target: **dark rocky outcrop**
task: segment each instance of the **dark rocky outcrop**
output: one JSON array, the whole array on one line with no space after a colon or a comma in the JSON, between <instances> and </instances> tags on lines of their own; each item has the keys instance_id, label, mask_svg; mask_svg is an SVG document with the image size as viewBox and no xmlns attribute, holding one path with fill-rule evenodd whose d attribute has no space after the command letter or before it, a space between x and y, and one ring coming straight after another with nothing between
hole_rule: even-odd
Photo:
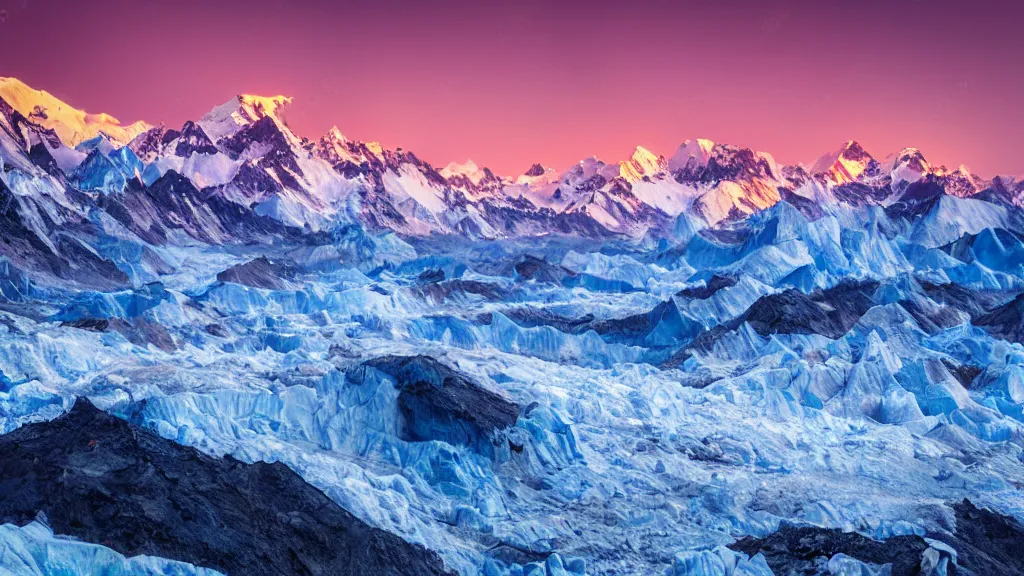
<instances>
[{"instance_id":1,"label":"dark rocky outcrop","mask_svg":"<svg viewBox=\"0 0 1024 576\"><path fill-rule=\"evenodd\" d=\"M918 301L911 299L899 300L900 305L912 316L922 330L929 334L934 334L941 330L961 324L963 320L962 316L954 307L942 305L936 307L924 306Z\"/></svg>"},{"instance_id":2,"label":"dark rocky outcrop","mask_svg":"<svg viewBox=\"0 0 1024 576\"><path fill-rule=\"evenodd\" d=\"M202 128L197 124L191 121L186 121L179 135L178 142L175 150L175 154L180 157L187 158L193 154L208 155L216 154L217 150L213 143Z\"/></svg>"},{"instance_id":3,"label":"dark rocky outcrop","mask_svg":"<svg viewBox=\"0 0 1024 576\"><path fill-rule=\"evenodd\" d=\"M458 299L467 295L479 296L489 301L500 301L508 292L501 287L490 283L472 280L453 279L445 281L424 283L411 289L420 297L435 304L441 304L447 300Z\"/></svg>"},{"instance_id":4,"label":"dark rocky outcrop","mask_svg":"<svg viewBox=\"0 0 1024 576\"><path fill-rule=\"evenodd\" d=\"M855 206L860 206L872 204L881 204L892 192L887 182L882 186L872 186L858 182L852 182L836 186L833 190L835 197L842 202Z\"/></svg>"},{"instance_id":5,"label":"dark rocky outcrop","mask_svg":"<svg viewBox=\"0 0 1024 576\"><path fill-rule=\"evenodd\" d=\"M41 168L56 179L60 180L64 178L64 173L59 167L55 159L49 149L42 142L32 145L28 153L28 158L32 163Z\"/></svg>"},{"instance_id":6,"label":"dark rocky outcrop","mask_svg":"<svg viewBox=\"0 0 1024 576\"><path fill-rule=\"evenodd\" d=\"M588 324L587 329L593 330L599 334L615 341L638 343L660 324L667 323L677 328L681 325L682 319L678 307L670 300L659 303L649 311L621 318L594 321Z\"/></svg>"},{"instance_id":7,"label":"dark rocky outcrop","mask_svg":"<svg viewBox=\"0 0 1024 576\"><path fill-rule=\"evenodd\" d=\"M417 276L417 282L425 284L440 282L445 280L445 274L444 270L437 268L433 269L429 269L422 272Z\"/></svg>"},{"instance_id":8,"label":"dark rocky outcrop","mask_svg":"<svg viewBox=\"0 0 1024 576\"><path fill-rule=\"evenodd\" d=\"M1004 293L982 292L973 290L955 283L939 284L934 284L926 282L920 282L921 286L927 296L936 302L966 313L973 319L984 315L994 308L1006 302L1007 297Z\"/></svg>"},{"instance_id":9,"label":"dark rocky outcrop","mask_svg":"<svg viewBox=\"0 0 1024 576\"><path fill-rule=\"evenodd\" d=\"M762 538L745 537L729 546L748 555L762 554L774 573L779 576L816 574L828 559L840 553L864 562L877 565L892 564L891 576L917 576L922 566L922 555L930 546L922 537L912 535L897 536L881 541L871 539L857 533L813 527L799 527L784 523L776 532ZM927 537L944 543L957 551L956 566L950 572L951 576L976 576L1024 574L1024 526L1014 518L979 508L966 499L951 505L955 516L955 526L948 530L936 530L928 533Z\"/></svg>"},{"instance_id":10,"label":"dark rocky outcrop","mask_svg":"<svg viewBox=\"0 0 1024 576\"><path fill-rule=\"evenodd\" d=\"M963 387L970 389L973 381L977 376L983 372L983 368L967 364L958 364L943 358L942 363Z\"/></svg>"},{"instance_id":11,"label":"dark rocky outcrop","mask_svg":"<svg viewBox=\"0 0 1024 576\"><path fill-rule=\"evenodd\" d=\"M570 334L582 334L588 331L594 331L608 341L637 345L651 344L645 340L656 329L664 329L667 338L681 337L683 319L676 304L670 300L660 303L650 310L620 318L596 319L592 313L576 318L559 315L546 310L529 307L519 307L506 310L504 314L519 325L525 327L549 326Z\"/></svg>"},{"instance_id":12,"label":"dark rocky outcrop","mask_svg":"<svg viewBox=\"0 0 1024 576\"><path fill-rule=\"evenodd\" d=\"M679 297L695 299L708 299L720 290L736 285L737 279L731 276L725 276L714 274L707 281L704 286L698 286L684 289L677 293Z\"/></svg>"},{"instance_id":13,"label":"dark rocky outcrop","mask_svg":"<svg viewBox=\"0 0 1024 576\"><path fill-rule=\"evenodd\" d=\"M143 317L138 317L127 319L87 317L63 322L62 325L96 332L118 332L130 342L144 348L151 344L162 350L170 352L177 348L174 338L163 325Z\"/></svg>"},{"instance_id":14,"label":"dark rocky outcrop","mask_svg":"<svg viewBox=\"0 0 1024 576\"><path fill-rule=\"evenodd\" d=\"M230 136L223 139L218 143L230 153L239 156L254 144L260 144L266 149L257 162L250 160L245 163L258 172L268 176L268 170L272 170L276 177L275 181L292 190L300 190L304 189L296 178L304 176L303 172L285 134L272 116L265 116ZM236 183L245 189L245 183L237 181L240 176L245 176L240 172L236 177Z\"/></svg>"},{"instance_id":15,"label":"dark rocky outcrop","mask_svg":"<svg viewBox=\"0 0 1024 576\"><path fill-rule=\"evenodd\" d=\"M733 322L736 326L746 321L762 336L777 333L820 334L833 339L843 336L873 304L872 295L878 284L871 282L843 282L835 287L807 295L793 289L759 298L738 320Z\"/></svg>"},{"instance_id":16,"label":"dark rocky outcrop","mask_svg":"<svg viewBox=\"0 0 1024 576\"><path fill-rule=\"evenodd\" d=\"M929 174L920 181L907 184L906 189L897 201L885 208L885 214L892 220L903 220L912 221L929 212L941 199L945 192L942 185L933 174Z\"/></svg>"},{"instance_id":17,"label":"dark rocky outcrop","mask_svg":"<svg viewBox=\"0 0 1024 576\"><path fill-rule=\"evenodd\" d=\"M761 297L740 316L696 335L690 342L669 356L661 365L670 368L682 366L696 352L706 354L711 352L719 340L746 322L761 336L776 334L819 334L835 340L845 335L874 304L874 292L879 285L875 282L844 281L831 288L806 294L794 289Z\"/></svg>"},{"instance_id":18,"label":"dark rocky outcrop","mask_svg":"<svg viewBox=\"0 0 1024 576\"><path fill-rule=\"evenodd\" d=\"M257 258L248 262L236 265L217 273L217 281L228 282L257 288L273 290L281 290L287 288L290 282L296 275L296 268L292 263L283 261L272 261L263 254Z\"/></svg>"},{"instance_id":19,"label":"dark rocky outcrop","mask_svg":"<svg viewBox=\"0 0 1024 576\"><path fill-rule=\"evenodd\" d=\"M517 276L523 280L535 280L539 282L546 283L560 284L566 279L575 276L573 272L559 265L550 263L545 259L529 255L525 255L521 260L514 265L514 269Z\"/></svg>"},{"instance_id":20,"label":"dark rocky outcrop","mask_svg":"<svg viewBox=\"0 0 1024 576\"><path fill-rule=\"evenodd\" d=\"M229 457L215 458L178 444L98 410L87 401L80 398L69 413L53 421L27 425L0 438L0 522L24 525L43 512L55 533L107 546L125 555L155 555L217 569L227 574L264 575L447 574L441 560L432 552L365 523L348 513L281 463L244 463Z\"/></svg>"},{"instance_id":21,"label":"dark rocky outcrop","mask_svg":"<svg viewBox=\"0 0 1024 576\"><path fill-rule=\"evenodd\" d=\"M146 188L136 182L130 184L124 193L104 195L98 199L99 206L114 218L148 242L159 245L171 243L178 230L199 241L213 244L248 241L267 243L276 238L287 237L304 241L313 241L308 235L304 237L302 230L287 226L270 217L257 214L250 208L228 200L212 189L197 190L189 179L171 169Z\"/></svg>"},{"instance_id":22,"label":"dark rocky outcrop","mask_svg":"<svg viewBox=\"0 0 1024 576\"><path fill-rule=\"evenodd\" d=\"M557 314L545 309L528 306L508 309L502 312L511 320L520 326L527 328L542 326L550 326L567 333L578 334L586 331L595 320L594 315L589 313L577 318Z\"/></svg>"},{"instance_id":23,"label":"dark rocky outcrop","mask_svg":"<svg viewBox=\"0 0 1024 576\"><path fill-rule=\"evenodd\" d=\"M916 576L919 572L921 556L930 546L920 536L896 536L884 541L876 541L856 533L813 527L799 527L784 523L777 531L763 538L746 537L732 544L730 548L752 556L759 553L763 555L768 565L776 575L784 576L822 573L823 563L833 556L841 553L866 563L881 565L892 563L892 576Z\"/></svg>"},{"instance_id":24,"label":"dark rocky outcrop","mask_svg":"<svg viewBox=\"0 0 1024 576\"><path fill-rule=\"evenodd\" d=\"M993 336L1013 342L1024 343L1024 294L1020 294L1013 300L988 312L972 320L975 325L984 327Z\"/></svg>"},{"instance_id":25,"label":"dark rocky outcrop","mask_svg":"<svg viewBox=\"0 0 1024 576\"><path fill-rule=\"evenodd\" d=\"M939 532L927 534L929 537L947 543L958 552L957 562L961 576L970 576L1024 574L1024 526L1015 519L976 506L967 499L952 505L956 520L955 533Z\"/></svg>"},{"instance_id":26,"label":"dark rocky outcrop","mask_svg":"<svg viewBox=\"0 0 1024 576\"><path fill-rule=\"evenodd\" d=\"M730 331L730 327L724 324L720 324L700 333L695 337L685 346L671 354L666 360L661 363L661 366L665 368L676 368L680 367L693 356L695 352L707 354L713 351L715 343ZM707 385L711 381L704 381L702 385Z\"/></svg>"},{"instance_id":27,"label":"dark rocky outcrop","mask_svg":"<svg viewBox=\"0 0 1024 576\"><path fill-rule=\"evenodd\" d=\"M797 209L808 221L814 221L820 219L824 215L824 211L818 203L813 200L795 193L781 186L778 190L782 202L785 202Z\"/></svg>"},{"instance_id":28,"label":"dark rocky outcrop","mask_svg":"<svg viewBox=\"0 0 1024 576\"><path fill-rule=\"evenodd\" d=\"M545 172L545 168L540 164L535 162L523 175L534 177L542 176Z\"/></svg>"},{"instance_id":29,"label":"dark rocky outcrop","mask_svg":"<svg viewBox=\"0 0 1024 576\"><path fill-rule=\"evenodd\" d=\"M521 410L518 405L486 389L463 374L430 357L422 356L385 356L368 361L364 364L392 377L400 391L398 402L402 420L401 437L408 441L442 440L452 444L468 445L490 456L493 451L494 433L515 425Z\"/></svg>"}]
</instances>

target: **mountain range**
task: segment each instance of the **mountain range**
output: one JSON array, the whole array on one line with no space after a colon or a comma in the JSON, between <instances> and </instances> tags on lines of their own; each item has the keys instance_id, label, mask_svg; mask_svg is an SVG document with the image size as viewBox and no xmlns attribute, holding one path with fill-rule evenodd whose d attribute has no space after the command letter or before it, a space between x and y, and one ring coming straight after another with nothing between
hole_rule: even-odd
<instances>
[{"instance_id":1,"label":"mountain range","mask_svg":"<svg viewBox=\"0 0 1024 576\"><path fill-rule=\"evenodd\" d=\"M230 203L240 219L234 231L244 240L248 228L260 229L260 217L276 221L281 226L315 233L346 223L411 235L455 234L482 239L531 236L558 233L600 238L621 236L638 239L670 237L679 230L723 226L786 200L803 209L876 206L887 210L910 204L913 218L940 210L977 209L989 219L1014 218L1024 199L1024 181L1000 176L986 181L963 167L932 166L919 150L908 148L879 161L853 140L809 166L778 164L770 154L700 139L687 141L668 159L638 146L630 158L613 164L590 157L562 172L537 164L518 177L500 176L471 162L449 164L439 170L409 151L384 149L379 143L348 140L336 127L315 142L293 134L283 117L291 98L240 95L177 129L137 122L125 127L110 115L86 113L10 77L0 80L5 171L15 169L33 179L33 185L68 210L80 214L98 207L112 215L127 205L145 204L152 219L135 233L167 236L166 229L179 229L192 240L223 239L230 235L223 221L193 228L172 216L174 207L151 205L170 186L181 196ZM38 237L53 235L56 231L38 228L31 231ZM978 226L967 225L958 232L978 232ZM927 203L941 194L951 199ZM138 223L121 222L131 229Z\"/></svg>"},{"instance_id":2,"label":"mountain range","mask_svg":"<svg viewBox=\"0 0 1024 576\"><path fill-rule=\"evenodd\" d=\"M317 141L297 136L284 120L291 98L238 95L177 128L84 112L10 77L0 82L0 537L0 573L25 574L483 574L490 576L674 575L712 576L1017 574L1024 567L1024 180L932 165L917 148L877 158L853 140L807 165L782 164L767 153L702 139L687 140L669 157L640 148L618 163L586 158L562 172L536 163L519 176L500 175L469 160L437 168L407 150L348 139L335 127Z\"/></svg>"}]
</instances>

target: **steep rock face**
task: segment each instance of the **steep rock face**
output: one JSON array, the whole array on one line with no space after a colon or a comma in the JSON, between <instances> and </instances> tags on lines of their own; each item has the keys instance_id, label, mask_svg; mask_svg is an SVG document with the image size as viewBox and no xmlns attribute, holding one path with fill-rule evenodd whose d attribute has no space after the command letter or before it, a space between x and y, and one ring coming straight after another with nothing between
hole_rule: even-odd
<instances>
[{"instance_id":1,"label":"steep rock face","mask_svg":"<svg viewBox=\"0 0 1024 576\"><path fill-rule=\"evenodd\" d=\"M659 346L680 337L683 320L675 303L670 300L659 303L649 311L618 318L596 319L593 314L587 314L577 318L566 317L543 310L528 308L513 308L505 311L506 315L522 327L550 326L564 332L577 335L592 331L603 337L606 341L630 344ZM659 330L661 338L657 338L652 335Z\"/></svg>"},{"instance_id":2,"label":"steep rock face","mask_svg":"<svg viewBox=\"0 0 1024 576\"><path fill-rule=\"evenodd\" d=\"M414 293L428 301L437 304L453 299L458 300L468 295L481 297L490 301L499 301L506 292L500 287L489 283L472 280L456 279L424 282L413 289Z\"/></svg>"},{"instance_id":3,"label":"steep rock face","mask_svg":"<svg viewBox=\"0 0 1024 576\"><path fill-rule=\"evenodd\" d=\"M411 441L442 440L450 443L472 446L489 453L488 444L494 433L515 425L520 411L518 405L484 388L464 375L427 356L404 357L387 356L368 361L366 365L392 377L400 390L398 402L403 421L402 438Z\"/></svg>"},{"instance_id":4,"label":"steep rock face","mask_svg":"<svg viewBox=\"0 0 1024 576\"><path fill-rule=\"evenodd\" d=\"M191 121L187 121L184 125L177 139L177 144L174 152L177 156L186 157L194 153L207 155L212 154L216 154L218 150L202 128L197 124Z\"/></svg>"},{"instance_id":5,"label":"steep rock face","mask_svg":"<svg viewBox=\"0 0 1024 576\"><path fill-rule=\"evenodd\" d=\"M259 173L270 174L279 185L295 190L302 190L303 188L298 179L303 177L303 172L291 147L288 136L284 132L282 127L270 116L265 116L230 137L222 140L220 144L231 154L240 155L251 149L259 149L262 153L257 160L249 160L246 165ZM255 200L262 200L264 196L260 186L249 186Z\"/></svg>"},{"instance_id":6,"label":"steep rock face","mask_svg":"<svg viewBox=\"0 0 1024 576\"><path fill-rule=\"evenodd\" d=\"M151 129L137 136L127 145L142 161L147 163L152 162L161 156L170 153L169 145L174 142L181 136L182 132L160 126Z\"/></svg>"},{"instance_id":7,"label":"steep rock face","mask_svg":"<svg viewBox=\"0 0 1024 576\"><path fill-rule=\"evenodd\" d=\"M747 148L711 142L711 147L703 151L707 158L703 159L693 156L684 164L675 169L673 174L678 182L688 182L713 183L728 180L734 181L761 178L774 180L779 176L774 173L770 160L763 155Z\"/></svg>"},{"instance_id":8,"label":"steep rock face","mask_svg":"<svg viewBox=\"0 0 1024 576\"><path fill-rule=\"evenodd\" d=\"M612 340L633 343L642 342L651 332L660 326L669 327L677 327L682 321L678 308L671 300L660 303L648 312L620 318L590 322L586 327Z\"/></svg>"},{"instance_id":9,"label":"steep rock face","mask_svg":"<svg viewBox=\"0 0 1024 576\"><path fill-rule=\"evenodd\" d=\"M149 187L131 186L125 193L106 196L100 199L100 206L117 220L148 242L159 245L174 241L179 233L203 242L224 243L241 240L266 241L274 236L293 235L298 232L271 218L255 214L250 208L227 200L217 195L197 190L191 181L171 169Z\"/></svg>"},{"instance_id":10,"label":"steep rock face","mask_svg":"<svg viewBox=\"0 0 1024 576\"><path fill-rule=\"evenodd\" d=\"M79 238L48 217L50 213L38 198L15 195L0 179L0 255L7 257L12 263L33 275L45 275L68 283L99 289L112 289L125 286L129 279L114 263L101 257L84 245ZM74 230L81 234L90 229L88 223L79 222ZM70 219L75 215L63 213Z\"/></svg>"},{"instance_id":11,"label":"steep rock face","mask_svg":"<svg viewBox=\"0 0 1024 576\"><path fill-rule=\"evenodd\" d=\"M979 193L984 183L980 178L968 171L966 167L961 166L954 170L940 169L939 178L942 183L947 194L963 198L971 197Z\"/></svg>"},{"instance_id":12,"label":"steep rock face","mask_svg":"<svg viewBox=\"0 0 1024 576\"><path fill-rule=\"evenodd\" d=\"M973 197L991 202L1009 206L1024 207L1024 179L1018 179L996 176L990 182L983 184L983 189Z\"/></svg>"},{"instance_id":13,"label":"steep rock face","mask_svg":"<svg viewBox=\"0 0 1024 576\"><path fill-rule=\"evenodd\" d=\"M283 464L247 464L231 458L217 459L164 439L96 409L88 401L79 399L69 413L51 422L30 424L0 438L0 521L25 525L42 512L56 533L108 546L126 555L150 554L181 560L233 574L273 575L396 574L446 574L445 568L437 556L394 535L364 524L303 480Z\"/></svg>"},{"instance_id":14,"label":"steep rock face","mask_svg":"<svg viewBox=\"0 0 1024 576\"><path fill-rule=\"evenodd\" d=\"M880 204L888 198L892 193L888 186L877 186L866 184L859 182L851 182L836 186L833 190L836 199L852 206L876 205Z\"/></svg>"},{"instance_id":15,"label":"steep rock face","mask_svg":"<svg viewBox=\"0 0 1024 576\"><path fill-rule=\"evenodd\" d=\"M577 318L559 315L542 309L526 308L514 308L504 311L505 315L519 325L525 327L550 326L567 333L578 334L587 330L595 320L594 314L587 314Z\"/></svg>"}]
</instances>

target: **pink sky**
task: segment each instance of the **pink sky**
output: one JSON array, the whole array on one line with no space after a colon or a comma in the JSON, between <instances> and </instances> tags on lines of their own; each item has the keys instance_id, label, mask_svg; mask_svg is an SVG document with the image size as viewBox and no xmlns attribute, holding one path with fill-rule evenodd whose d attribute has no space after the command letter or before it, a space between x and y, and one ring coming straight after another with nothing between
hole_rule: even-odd
<instances>
[{"instance_id":1,"label":"pink sky","mask_svg":"<svg viewBox=\"0 0 1024 576\"><path fill-rule=\"evenodd\" d=\"M298 134L316 139L336 123L347 136L411 150L437 166L470 158L503 174L518 175L536 161L561 169L590 154L612 162L627 157L637 144L669 156L685 139L703 137L771 152L782 162L809 162L853 137L879 158L908 145L920 148L933 163L965 164L981 175L1024 173L1024 158L1018 142L1024 129L1024 34L1019 33L1024 7L1004 2L901 0L863 2L801 1L753 2L749 0L693 3L666 0L476 3L459 0L421 1L303 2L298 0L200 1L112 0L106 1L0 0L0 33L5 46L0 75L14 76L91 112L107 112L127 123L139 119L176 126L239 93L284 94L296 98L287 119Z\"/></svg>"}]
</instances>

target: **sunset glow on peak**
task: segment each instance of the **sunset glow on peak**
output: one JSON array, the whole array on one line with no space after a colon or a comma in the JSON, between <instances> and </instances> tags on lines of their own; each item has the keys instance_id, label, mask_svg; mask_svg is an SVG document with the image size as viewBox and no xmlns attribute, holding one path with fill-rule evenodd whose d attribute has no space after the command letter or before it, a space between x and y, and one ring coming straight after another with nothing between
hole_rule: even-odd
<instances>
[{"instance_id":1,"label":"sunset glow on peak","mask_svg":"<svg viewBox=\"0 0 1024 576\"><path fill-rule=\"evenodd\" d=\"M812 164L823 151L854 137L880 159L909 145L921 146L935 163L968 164L987 177L1024 172L1016 143L1024 126L1024 110L1014 96L1023 90L1024 44L1016 27L1024 15L1024 5L983 1L964 6L951 0L859 3L856 7L828 2L671 2L640 0L625 11L611 0L499 3L450 0L429 7L406 0L378 3L308 1L300 9L275 0L165 3L113 0L98 11L83 3L46 0L24 3L10 2L0 29L9 45L33 47L0 64L0 73L46 89L77 108L174 127L201 116L231 93L295 95L287 120L297 135L316 140L337 123L350 139L410 150L438 167L469 156L500 174L517 175L536 162L563 169L592 154L613 162L629 158L636 143L668 158L692 134L772 153L779 162ZM118 28L117 66L96 66L112 57L108 44L81 41L76 29ZM155 52L136 48L187 30L189 41Z\"/></svg>"}]
</instances>

